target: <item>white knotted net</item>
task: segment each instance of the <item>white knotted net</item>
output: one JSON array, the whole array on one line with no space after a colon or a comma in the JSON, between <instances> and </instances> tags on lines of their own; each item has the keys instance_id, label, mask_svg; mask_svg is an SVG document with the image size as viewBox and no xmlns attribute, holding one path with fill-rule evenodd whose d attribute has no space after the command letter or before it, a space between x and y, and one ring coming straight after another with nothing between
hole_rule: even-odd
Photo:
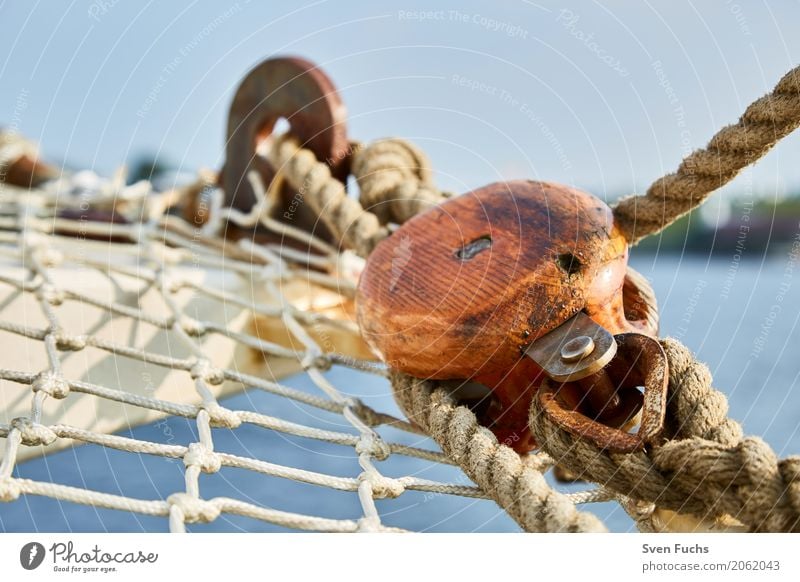
<instances>
[{"instance_id":1,"label":"white knotted net","mask_svg":"<svg viewBox=\"0 0 800 582\"><path fill-rule=\"evenodd\" d=\"M209 523L224 515L245 516L287 528L318 531L381 531L398 529L385 524L374 500L399 497L409 490L483 499L483 492L453 467L451 483L421 477L430 465L453 464L408 422L376 411L331 380L331 369L343 368L382 378L386 369L366 356L350 313L360 259L270 218L268 195L247 215L221 208L221 191L202 183L179 191L155 192L147 181L125 187L124 180L102 180L87 172L55 179L33 190L0 183L0 438L0 502L23 503L26 496L44 496L65 502L168 518L170 531L183 532L187 523ZM86 471L82 487L60 483L57 470L48 480L23 478L16 469L25 459L84 442L136 455L150 455L182 460L184 484L167 495L151 499L110 493L92 482L103 477ZM277 486L271 477L357 494L359 512L347 518L321 517L257 503L250 498L203 497L202 474L214 474L225 468L238 468L264 476L264 487ZM357 460L359 469L348 475L328 475L322 455L319 471L216 450L215 435L248 427L341 446L341 453ZM266 410L228 409L218 399L245 388L268 393L299 408L337 414L339 424L312 421L325 415L305 414L303 423L286 420ZM114 433L166 415L188 419L195 424L195 442L150 441ZM257 244L246 237L234 243L223 237L226 220L246 227L257 223L316 252L302 252L287 244ZM194 191L211 220L195 225L167 210ZM377 463L395 455L418 460L419 464L405 475L387 476ZM279 379L297 371L307 376L309 390L290 387ZM572 493L575 503L606 500L602 491ZM126 222L107 220L112 213ZM4 152L10 160L19 152Z\"/></svg>"}]
</instances>

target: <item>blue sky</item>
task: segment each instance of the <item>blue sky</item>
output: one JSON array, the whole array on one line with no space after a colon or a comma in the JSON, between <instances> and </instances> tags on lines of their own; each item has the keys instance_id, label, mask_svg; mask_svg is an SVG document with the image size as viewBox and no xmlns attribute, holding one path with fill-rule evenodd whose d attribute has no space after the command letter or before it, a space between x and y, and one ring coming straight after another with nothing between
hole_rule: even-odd
<instances>
[{"instance_id":1,"label":"blue sky","mask_svg":"<svg viewBox=\"0 0 800 582\"><path fill-rule=\"evenodd\" d=\"M222 164L226 110L239 79L259 60L275 54L301 54L323 65L339 86L350 115L350 136L360 140L396 135L416 141L431 155L441 187L460 192L500 179L524 177L565 182L608 196L646 188L653 179L675 168L688 149L703 145L718 127L734 121L748 103L770 89L780 76L800 61L800 35L796 35L800 5L796 2L603 2L405 2L263 2L249 1L142 2L103 0L67 2L0 2L0 124L9 125L41 143L46 157L107 174L119 164L150 150L189 171ZM772 196L800 187L800 136L794 135L729 188L737 194Z\"/></svg>"}]
</instances>

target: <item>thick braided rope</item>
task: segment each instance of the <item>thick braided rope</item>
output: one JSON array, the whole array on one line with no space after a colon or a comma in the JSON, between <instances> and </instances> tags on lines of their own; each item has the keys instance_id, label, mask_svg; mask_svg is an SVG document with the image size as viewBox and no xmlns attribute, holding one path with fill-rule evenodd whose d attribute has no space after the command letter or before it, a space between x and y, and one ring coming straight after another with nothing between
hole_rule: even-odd
<instances>
[{"instance_id":1,"label":"thick braided rope","mask_svg":"<svg viewBox=\"0 0 800 582\"><path fill-rule=\"evenodd\" d=\"M358 183L360 192L360 201L364 209L376 215L382 224L392 222L400 224L444 200L447 196L438 190L433 183L429 160L423 151L413 144L399 139L387 139L371 143L353 156L352 171Z\"/></svg>"},{"instance_id":2,"label":"thick braided rope","mask_svg":"<svg viewBox=\"0 0 800 582\"><path fill-rule=\"evenodd\" d=\"M331 175L328 165L318 161L312 152L301 147L295 139L289 136L278 136L273 141L267 155L270 162L297 192L303 203L308 203L317 215L323 220L342 245L353 250L362 257L367 256L379 241L387 236L388 232L373 213L366 212L358 201L348 196L345 185Z\"/></svg>"},{"instance_id":3,"label":"thick braided rope","mask_svg":"<svg viewBox=\"0 0 800 582\"><path fill-rule=\"evenodd\" d=\"M616 222L633 245L648 236L659 232L702 203L715 190L729 182L744 168L762 157L780 140L800 125L800 67L792 70L783 77L772 92L757 100L749 106L736 124L729 125L718 132L704 149L696 150L684 159L676 172L660 178L649 187L645 195L633 195L619 201L614 208Z\"/></svg>"},{"instance_id":4,"label":"thick braided rope","mask_svg":"<svg viewBox=\"0 0 800 582\"><path fill-rule=\"evenodd\" d=\"M542 473L533 466L525 464L520 456L510 448L499 443L491 431L479 425L475 415L466 407L458 406L446 390L433 381L420 380L394 371L391 376L395 397L410 420L419 426L442 447L443 452L460 466L464 471L486 494L492 498L526 531L549 532L603 532L606 528L594 515L578 511L571 500L548 486Z\"/></svg>"},{"instance_id":5,"label":"thick braided rope","mask_svg":"<svg viewBox=\"0 0 800 582\"><path fill-rule=\"evenodd\" d=\"M268 155L270 161L322 219L344 246L351 249L365 258L378 243L389 234L384 225L389 222L400 223L442 201L446 196L434 187L428 158L419 148L403 140L395 139L380 140L365 147L355 147L352 156L352 170L360 189L360 201L348 196L344 185L331 174L328 165L317 160L312 152L300 147L297 141L289 136L279 136L274 139Z\"/></svg>"},{"instance_id":6,"label":"thick braided rope","mask_svg":"<svg viewBox=\"0 0 800 582\"><path fill-rule=\"evenodd\" d=\"M800 457L795 456L779 461L772 449L758 437L742 437L741 425L727 418L727 401L724 395L711 387L711 375L707 367L695 359L687 348L674 339L664 339L662 343L670 365L667 442L649 451L624 455L610 453L568 433L552 423L542 412L535 398L531 411L530 427L541 447L560 464L581 477L627 497L679 512L714 518L730 515L754 531L800 532Z\"/></svg>"}]
</instances>

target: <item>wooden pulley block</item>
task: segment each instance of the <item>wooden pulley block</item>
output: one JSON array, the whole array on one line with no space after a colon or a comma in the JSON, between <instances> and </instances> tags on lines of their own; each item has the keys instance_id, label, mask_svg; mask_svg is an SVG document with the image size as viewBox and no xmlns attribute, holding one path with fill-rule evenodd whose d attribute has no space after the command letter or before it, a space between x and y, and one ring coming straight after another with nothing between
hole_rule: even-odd
<instances>
[{"instance_id":1,"label":"wooden pulley block","mask_svg":"<svg viewBox=\"0 0 800 582\"><path fill-rule=\"evenodd\" d=\"M363 335L374 351L391 367L420 378L462 380L465 386L488 388L489 394L472 397L472 406L482 422L494 431L499 440L522 452L535 447L527 425L531 400L545 381L557 388L547 391L546 413L563 428L615 451L635 450L659 438L666 394L666 359L656 337L658 320L653 295L644 278L627 268L628 243L615 225L611 208L591 194L559 184L529 181L495 183L446 201L406 223L374 249L360 278L357 297L357 316ZM635 435L608 439L608 428L626 435L644 404L648 423ZM653 374L640 373L644 361ZM588 423L576 422L577 414Z\"/></svg>"}]
</instances>

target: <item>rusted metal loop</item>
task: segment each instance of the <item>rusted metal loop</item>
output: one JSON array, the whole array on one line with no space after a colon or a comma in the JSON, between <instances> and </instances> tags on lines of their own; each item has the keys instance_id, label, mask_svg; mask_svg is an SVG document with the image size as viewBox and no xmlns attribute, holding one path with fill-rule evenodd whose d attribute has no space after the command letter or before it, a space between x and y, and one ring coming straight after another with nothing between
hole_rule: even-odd
<instances>
[{"instance_id":1,"label":"rusted metal loop","mask_svg":"<svg viewBox=\"0 0 800 582\"><path fill-rule=\"evenodd\" d=\"M657 337L659 330L659 316L655 292L649 282L645 277L628 265L622 288L623 304L626 320L637 330L647 335Z\"/></svg>"},{"instance_id":2,"label":"rusted metal loop","mask_svg":"<svg viewBox=\"0 0 800 582\"><path fill-rule=\"evenodd\" d=\"M660 344L654 339L638 333L626 333L615 336L618 346L617 357L603 370L615 383L626 414L634 414L641 403L642 412L637 433L629 433L612 425L620 425L624 420L620 418L601 422L584 414L579 407L570 407L559 391L570 384L557 384L548 379L543 382L536 394L543 412L550 420L571 434L587 440L603 450L619 453L629 453L643 449L647 445L657 444L661 438L665 419L668 377L668 370L666 356ZM637 391L636 386L644 386L643 394Z\"/></svg>"},{"instance_id":3,"label":"rusted metal loop","mask_svg":"<svg viewBox=\"0 0 800 582\"><path fill-rule=\"evenodd\" d=\"M667 403L668 377L668 365L666 355L659 342L654 338L635 333L627 333L616 336L621 357L609 364L609 373L612 378L621 378L622 385L644 386L643 397L642 415L637 435L648 445L657 444L663 432Z\"/></svg>"},{"instance_id":4,"label":"rusted metal loop","mask_svg":"<svg viewBox=\"0 0 800 582\"><path fill-rule=\"evenodd\" d=\"M346 136L346 110L332 81L316 64L298 57L280 57L266 60L249 72L238 88L230 108L227 131L226 160L221 179L221 184L226 194L226 204L247 212L255 203L255 196L247 175L252 168L260 172L265 185L271 182L274 172L265 159L257 153L258 144L270 135L279 119L285 119L289 125L289 132L298 139L302 146L311 150L319 160L328 163L334 176L344 180L348 172L350 145Z\"/></svg>"}]
</instances>

